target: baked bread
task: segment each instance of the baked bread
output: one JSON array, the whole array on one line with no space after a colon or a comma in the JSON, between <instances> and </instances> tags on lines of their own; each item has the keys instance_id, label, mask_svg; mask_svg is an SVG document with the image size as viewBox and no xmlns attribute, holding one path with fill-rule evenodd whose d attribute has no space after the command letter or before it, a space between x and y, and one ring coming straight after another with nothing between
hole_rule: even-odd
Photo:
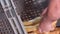
<instances>
[{"instance_id":1,"label":"baked bread","mask_svg":"<svg viewBox=\"0 0 60 34\"><path fill-rule=\"evenodd\" d=\"M59 31L60 27L59 29L57 28L56 27L57 20L53 22L52 25L55 29L55 30L50 32L46 32L40 33L37 28L38 28L39 24L39 23L36 22L36 24L32 23L35 21L31 22L27 22L29 21L24 22L25 28L28 33L29 34L59 34ZM32 24L33 24L33 25L32 26Z\"/></svg>"}]
</instances>

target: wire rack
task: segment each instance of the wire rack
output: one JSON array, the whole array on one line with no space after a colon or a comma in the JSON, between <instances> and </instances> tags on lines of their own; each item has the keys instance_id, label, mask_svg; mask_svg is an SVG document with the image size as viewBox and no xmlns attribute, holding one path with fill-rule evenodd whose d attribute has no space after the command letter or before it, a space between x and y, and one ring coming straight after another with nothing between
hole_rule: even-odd
<instances>
[{"instance_id":1,"label":"wire rack","mask_svg":"<svg viewBox=\"0 0 60 34\"><path fill-rule=\"evenodd\" d=\"M35 18L36 17L41 16L39 15L43 12L41 11L45 9L43 8L46 8L48 4L47 0L14 0L14 3L17 9L18 14L22 16L21 17L23 21L27 20L27 21Z\"/></svg>"},{"instance_id":2,"label":"wire rack","mask_svg":"<svg viewBox=\"0 0 60 34\"><path fill-rule=\"evenodd\" d=\"M0 5L0 34L14 34L14 32L9 22L6 17L2 8L1 3Z\"/></svg>"}]
</instances>

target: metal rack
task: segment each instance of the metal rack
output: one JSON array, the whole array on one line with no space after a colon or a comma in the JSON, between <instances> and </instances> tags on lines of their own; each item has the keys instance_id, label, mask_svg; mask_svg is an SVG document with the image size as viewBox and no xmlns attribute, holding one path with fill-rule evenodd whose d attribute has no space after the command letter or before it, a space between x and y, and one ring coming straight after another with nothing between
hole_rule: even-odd
<instances>
[{"instance_id":1,"label":"metal rack","mask_svg":"<svg viewBox=\"0 0 60 34\"><path fill-rule=\"evenodd\" d=\"M14 6L13 0L0 0L2 7L4 10L4 12L12 28L15 34L27 34L27 33L24 28L23 22L21 20L20 16L17 14L15 4Z\"/></svg>"},{"instance_id":2,"label":"metal rack","mask_svg":"<svg viewBox=\"0 0 60 34\"><path fill-rule=\"evenodd\" d=\"M42 11L47 5L43 6L45 3L45 1L43 0L0 0L0 2L4 11L5 15L5 17L8 17L5 19L9 19L6 21L9 21L7 24L8 25L9 22L9 26L12 26L9 28L14 31L11 33L12 32L9 33L10 30L9 31L8 27L5 28L8 29L8 33L6 34L10 34L10 33L13 34L27 34L26 30L25 29L22 21L23 20L24 22L26 20L27 21L35 18L39 16L40 16L40 14ZM1 32L3 33L2 30ZM38 3L38 1L39 1L39 2ZM40 3L40 1L41 1L41 2ZM41 5L41 3L42 3L42 4ZM22 20L21 19L22 17ZM5 24L5 25L6 25L6 24Z\"/></svg>"}]
</instances>

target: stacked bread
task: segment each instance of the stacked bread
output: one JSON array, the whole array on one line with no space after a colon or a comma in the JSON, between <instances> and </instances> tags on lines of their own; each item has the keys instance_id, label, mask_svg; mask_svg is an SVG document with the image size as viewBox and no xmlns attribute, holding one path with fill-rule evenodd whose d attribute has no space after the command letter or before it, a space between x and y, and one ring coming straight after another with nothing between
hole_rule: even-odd
<instances>
[{"instance_id":1,"label":"stacked bread","mask_svg":"<svg viewBox=\"0 0 60 34\"><path fill-rule=\"evenodd\" d=\"M24 22L25 28L28 33L29 34L59 34L60 32L60 28L56 28L56 25L57 21L54 21L52 24L53 27L54 25L55 29L56 30L48 32L44 32L42 33L38 31L39 21L40 23L40 18L39 17L32 20L28 21L26 21ZM35 22L35 23L34 24L34 22Z\"/></svg>"}]
</instances>

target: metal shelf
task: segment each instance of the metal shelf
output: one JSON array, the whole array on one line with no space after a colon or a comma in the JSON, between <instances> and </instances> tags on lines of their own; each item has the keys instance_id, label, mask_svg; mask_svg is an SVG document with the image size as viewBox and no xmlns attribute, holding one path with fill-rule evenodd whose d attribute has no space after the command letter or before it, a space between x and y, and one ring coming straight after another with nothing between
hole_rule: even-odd
<instances>
[{"instance_id":1,"label":"metal shelf","mask_svg":"<svg viewBox=\"0 0 60 34\"><path fill-rule=\"evenodd\" d=\"M20 17L17 13L15 9L17 8L15 6L13 0L0 0L2 7L6 16L4 17L8 17L7 18L9 22L6 24L10 23L10 24L12 28L10 28L11 27L8 27L5 29L9 28L11 29L11 32L13 28L14 33L16 34L20 33L18 34L27 34L27 32L26 32L22 21ZM8 31L9 33L10 30ZM10 32L9 34L11 34ZM5 31L5 33L6 33L6 32ZM8 34L8 33L7 33L7 34Z\"/></svg>"}]
</instances>

